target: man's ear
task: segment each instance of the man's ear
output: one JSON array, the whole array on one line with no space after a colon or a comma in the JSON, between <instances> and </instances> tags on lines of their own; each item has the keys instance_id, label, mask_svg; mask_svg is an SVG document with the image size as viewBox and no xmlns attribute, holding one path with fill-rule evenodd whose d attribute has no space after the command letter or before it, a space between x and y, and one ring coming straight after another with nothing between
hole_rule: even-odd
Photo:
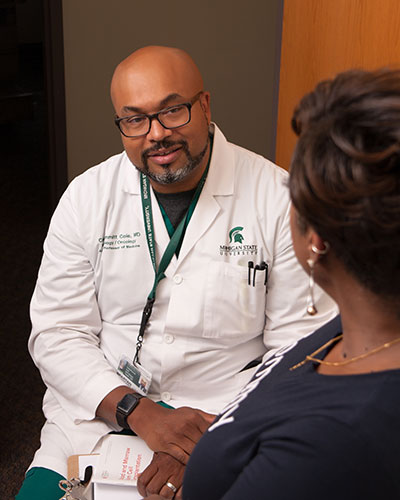
<instances>
[{"instance_id":1,"label":"man's ear","mask_svg":"<svg viewBox=\"0 0 400 500\"><path fill-rule=\"evenodd\" d=\"M209 125L211 121L211 110L210 103L211 99L210 94L208 91L204 91L200 97L199 102L200 100L200 105L207 119L208 123Z\"/></svg>"}]
</instances>

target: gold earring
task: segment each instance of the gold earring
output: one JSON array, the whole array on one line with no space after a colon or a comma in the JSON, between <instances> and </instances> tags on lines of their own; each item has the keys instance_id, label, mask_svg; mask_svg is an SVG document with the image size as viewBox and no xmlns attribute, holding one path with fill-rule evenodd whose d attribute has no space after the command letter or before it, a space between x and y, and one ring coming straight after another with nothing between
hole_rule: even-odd
<instances>
[{"instance_id":1,"label":"gold earring","mask_svg":"<svg viewBox=\"0 0 400 500\"><path fill-rule=\"evenodd\" d=\"M315 285L314 276L314 269L315 263L311 258L307 260L307 263L310 269L309 278L309 288L307 300L307 313L311 316L315 315L318 312L314 301L314 283Z\"/></svg>"},{"instance_id":2,"label":"gold earring","mask_svg":"<svg viewBox=\"0 0 400 500\"><path fill-rule=\"evenodd\" d=\"M325 241L322 243L324 244L324 248L322 249L317 248L315 245L312 245L311 248L314 253L318 255L323 255L327 254L330 248L329 242Z\"/></svg>"}]
</instances>

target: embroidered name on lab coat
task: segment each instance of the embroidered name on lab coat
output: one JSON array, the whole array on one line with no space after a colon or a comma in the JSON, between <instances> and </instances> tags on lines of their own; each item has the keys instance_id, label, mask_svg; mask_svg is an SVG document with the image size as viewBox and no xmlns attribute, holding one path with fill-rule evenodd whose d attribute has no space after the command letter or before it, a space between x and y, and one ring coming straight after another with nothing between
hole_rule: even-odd
<instances>
[{"instance_id":1,"label":"embroidered name on lab coat","mask_svg":"<svg viewBox=\"0 0 400 500\"><path fill-rule=\"evenodd\" d=\"M98 238L98 243L100 244L99 251L100 253L104 250L116 250L138 248L140 247L140 243L137 238L140 238L141 234L140 232L134 232L130 233L126 232L122 232L109 235L104 235Z\"/></svg>"}]
</instances>

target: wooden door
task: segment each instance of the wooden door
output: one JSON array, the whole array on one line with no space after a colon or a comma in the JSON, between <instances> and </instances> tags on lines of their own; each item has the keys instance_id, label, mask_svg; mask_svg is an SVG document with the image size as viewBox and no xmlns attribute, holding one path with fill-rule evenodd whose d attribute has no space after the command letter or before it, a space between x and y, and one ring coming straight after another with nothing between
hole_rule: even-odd
<instances>
[{"instance_id":1,"label":"wooden door","mask_svg":"<svg viewBox=\"0 0 400 500\"><path fill-rule=\"evenodd\" d=\"M302 96L313 88L318 81L332 77L339 72L353 67L371 69L383 66L400 66L400 0L284 0L282 40L276 149L276 163L288 170L296 138L290 127L290 122L294 108Z\"/></svg>"}]
</instances>

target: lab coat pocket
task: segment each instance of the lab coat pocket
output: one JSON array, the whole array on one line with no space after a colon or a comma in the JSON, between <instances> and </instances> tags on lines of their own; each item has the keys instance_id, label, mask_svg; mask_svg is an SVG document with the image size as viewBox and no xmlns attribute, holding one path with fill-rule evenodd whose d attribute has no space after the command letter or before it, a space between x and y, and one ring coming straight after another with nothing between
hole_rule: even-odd
<instances>
[{"instance_id":1,"label":"lab coat pocket","mask_svg":"<svg viewBox=\"0 0 400 500\"><path fill-rule=\"evenodd\" d=\"M248 279L248 267L232 264L225 262L213 262L208 265L204 310L204 327L203 336L219 338L237 336L242 336L244 341L246 337L253 337L261 333L264 327L265 319L266 294L265 279L265 271L256 273L255 280L253 287L253 273L251 272L250 286Z\"/></svg>"}]
</instances>

